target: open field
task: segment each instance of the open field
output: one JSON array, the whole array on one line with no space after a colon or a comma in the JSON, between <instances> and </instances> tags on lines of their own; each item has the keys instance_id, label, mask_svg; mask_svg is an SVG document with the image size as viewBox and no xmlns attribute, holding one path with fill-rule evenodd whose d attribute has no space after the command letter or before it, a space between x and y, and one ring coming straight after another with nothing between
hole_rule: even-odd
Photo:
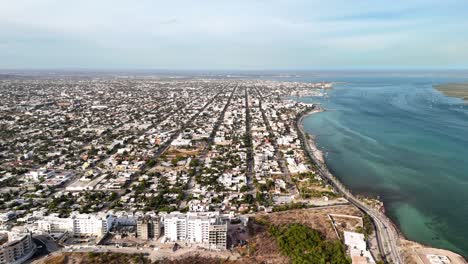
<instances>
[{"instance_id":1,"label":"open field","mask_svg":"<svg viewBox=\"0 0 468 264\"><path fill-rule=\"evenodd\" d=\"M468 83L450 83L446 84L443 84L434 86L434 88L448 96L453 97L457 97L462 99L468 102Z\"/></svg>"}]
</instances>

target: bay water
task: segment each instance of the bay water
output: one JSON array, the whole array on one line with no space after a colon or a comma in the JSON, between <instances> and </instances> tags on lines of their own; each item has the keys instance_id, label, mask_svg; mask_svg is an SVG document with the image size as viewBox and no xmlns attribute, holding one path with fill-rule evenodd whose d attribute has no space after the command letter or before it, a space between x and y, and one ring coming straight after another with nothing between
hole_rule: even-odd
<instances>
[{"instance_id":1,"label":"bay water","mask_svg":"<svg viewBox=\"0 0 468 264\"><path fill-rule=\"evenodd\" d=\"M307 117L304 121L306 131L316 136L317 144L326 154L326 162L330 170L347 186L356 193L380 198L384 202L387 213L407 238L430 246L449 249L468 257L468 106L460 99L445 96L432 87L436 84L455 82L468 82L468 74L461 72L401 72L397 73L385 72L360 73L356 72L321 72L295 76L291 81L329 81L338 82L326 97L306 97L297 99L304 102L321 103L327 111Z\"/></svg>"}]
</instances>

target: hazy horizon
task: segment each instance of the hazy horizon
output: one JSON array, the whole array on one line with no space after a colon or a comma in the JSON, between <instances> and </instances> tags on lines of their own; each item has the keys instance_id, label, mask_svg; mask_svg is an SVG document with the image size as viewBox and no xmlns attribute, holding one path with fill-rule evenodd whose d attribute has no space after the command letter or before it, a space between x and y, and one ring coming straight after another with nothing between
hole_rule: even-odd
<instances>
[{"instance_id":1,"label":"hazy horizon","mask_svg":"<svg viewBox=\"0 0 468 264\"><path fill-rule=\"evenodd\" d=\"M151 1L105 0L97 2L89 0L76 2L52 0L19 0L3 5L0 14L0 69L97 69L126 70L145 69L186 70L280 70L291 69L312 70L427 69L468 69L468 41L464 34L468 25L468 19L465 14L466 2L458 0L441 1L399 0L386 5L371 0L345 1L333 0L325 2L300 0L294 1L216 1L212 0L159 2Z\"/></svg>"},{"instance_id":2,"label":"hazy horizon","mask_svg":"<svg viewBox=\"0 0 468 264\"><path fill-rule=\"evenodd\" d=\"M164 73L169 72L169 73L174 72L211 73L209 72L218 73L299 73L330 72L337 73L341 72L358 73L366 72L387 73L422 72L420 73L457 72L468 73L468 68L387 68L346 68L302 69L241 69L243 68L235 69L192 69L176 68L172 69L156 68L78 68L70 68L65 67L61 68L0 68L0 74L11 72L80 72L84 73L89 72L93 72L97 73L101 72L105 73L120 72L124 73L139 72L152 72L156 73L160 72Z\"/></svg>"}]
</instances>

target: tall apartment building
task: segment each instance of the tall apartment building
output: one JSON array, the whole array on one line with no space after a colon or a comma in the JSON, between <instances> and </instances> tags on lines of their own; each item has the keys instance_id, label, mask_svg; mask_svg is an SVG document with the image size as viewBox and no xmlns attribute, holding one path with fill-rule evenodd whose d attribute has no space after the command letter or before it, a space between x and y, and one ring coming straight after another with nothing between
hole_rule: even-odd
<instances>
[{"instance_id":1,"label":"tall apartment building","mask_svg":"<svg viewBox=\"0 0 468 264\"><path fill-rule=\"evenodd\" d=\"M227 237L228 225L228 221L217 218L216 221L209 226L208 235L209 242L209 246L210 248L219 249L223 249L223 250L227 249Z\"/></svg>"},{"instance_id":2,"label":"tall apartment building","mask_svg":"<svg viewBox=\"0 0 468 264\"><path fill-rule=\"evenodd\" d=\"M108 233L112 226L113 221L113 217L111 215L99 214L78 214L72 216L73 222L73 234L76 236L85 236L90 235L99 236L103 236Z\"/></svg>"},{"instance_id":3,"label":"tall apartment building","mask_svg":"<svg viewBox=\"0 0 468 264\"><path fill-rule=\"evenodd\" d=\"M203 243L207 241L208 241L209 236L208 229L209 231L210 222L210 218L208 217L200 217L196 215L188 215L187 218L187 235L186 239L188 242L195 243Z\"/></svg>"},{"instance_id":4,"label":"tall apartment building","mask_svg":"<svg viewBox=\"0 0 468 264\"><path fill-rule=\"evenodd\" d=\"M52 216L47 216L37 221L36 220L37 229L50 233L59 233L72 232L73 228L73 220L70 218L59 218L58 216L50 215Z\"/></svg>"},{"instance_id":5,"label":"tall apartment building","mask_svg":"<svg viewBox=\"0 0 468 264\"><path fill-rule=\"evenodd\" d=\"M177 212L173 212L173 213L166 215L164 219L164 231L166 238L170 241L184 241L190 243L195 243L208 248L215 249L227 249L227 236L228 222L217 215L213 214L190 213L184 214Z\"/></svg>"},{"instance_id":6,"label":"tall apartment building","mask_svg":"<svg viewBox=\"0 0 468 264\"><path fill-rule=\"evenodd\" d=\"M169 214L164 217L164 233L167 239L174 242L176 241L185 240L187 236L187 218L185 214L175 213L176 212Z\"/></svg>"},{"instance_id":7,"label":"tall apartment building","mask_svg":"<svg viewBox=\"0 0 468 264\"><path fill-rule=\"evenodd\" d=\"M161 222L159 217L146 215L146 216L142 217L137 220L137 237L145 240L152 239L156 239L160 237L161 233Z\"/></svg>"},{"instance_id":8,"label":"tall apartment building","mask_svg":"<svg viewBox=\"0 0 468 264\"><path fill-rule=\"evenodd\" d=\"M108 233L108 232L112 226L114 220L113 216L104 214L82 214L72 213L71 217L65 218L61 218L54 215L45 217L37 221L36 220L37 229L50 233L59 233L68 232L73 234L76 236L96 236L101 237Z\"/></svg>"},{"instance_id":9,"label":"tall apartment building","mask_svg":"<svg viewBox=\"0 0 468 264\"><path fill-rule=\"evenodd\" d=\"M0 264L20 264L31 258L35 251L36 246L32 240L30 232L10 232L7 234L0 234Z\"/></svg>"}]
</instances>

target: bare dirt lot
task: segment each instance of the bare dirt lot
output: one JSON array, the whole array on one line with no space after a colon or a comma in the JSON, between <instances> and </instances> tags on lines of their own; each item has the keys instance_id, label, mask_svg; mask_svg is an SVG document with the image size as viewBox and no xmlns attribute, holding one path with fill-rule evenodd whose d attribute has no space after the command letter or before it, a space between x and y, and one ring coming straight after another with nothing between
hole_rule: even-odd
<instances>
[{"instance_id":1,"label":"bare dirt lot","mask_svg":"<svg viewBox=\"0 0 468 264\"><path fill-rule=\"evenodd\" d=\"M292 210L270 214L259 214L255 217L259 219L268 221L275 225L281 226L293 223L298 223L303 224L311 228L319 231L328 239L335 239L337 238L331 222L328 217L328 214L338 214L355 216L362 217L363 215L361 211L352 205L342 205L340 206L332 206L324 208L316 208Z\"/></svg>"},{"instance_id":2,"label":"bare dirt lot","mask_svg":"<svg viewBox=\"0 0 468 264\"><path fill-rule=\"evenodd\" d=\"M426 255L440 255L445 256L449 258L451 264L467 264L468 262L461 256L453 252L446 250L427 247L424 246L415 242L410 241L406 240L402 240L402 248L403 256L405 260L405 263L412 264L430 264L430 262Z\"/></svg>"}]
</instances>

